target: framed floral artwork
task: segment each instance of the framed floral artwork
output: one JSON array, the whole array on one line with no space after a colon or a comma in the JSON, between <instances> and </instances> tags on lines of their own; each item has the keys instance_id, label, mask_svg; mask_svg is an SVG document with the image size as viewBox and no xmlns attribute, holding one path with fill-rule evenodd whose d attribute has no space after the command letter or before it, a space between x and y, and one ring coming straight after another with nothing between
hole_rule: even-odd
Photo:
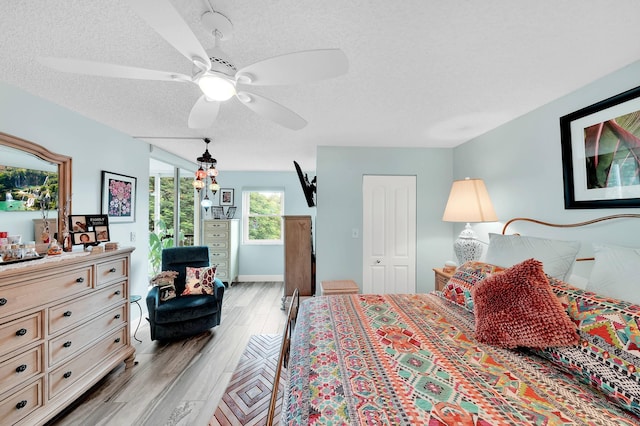
<instances>
[{"instance_id":1,"label":"framed floral artwork","mask_svg":"<svg viewBox=\"0 0 640 426\"><path fill-rule=\"evenodd\" d=\"M106 171L102 171L102 214L108 215L110 223L131 222L135 222L136 198L136 188L137 178L118 174Z\"/></svg>"}]
</instances>

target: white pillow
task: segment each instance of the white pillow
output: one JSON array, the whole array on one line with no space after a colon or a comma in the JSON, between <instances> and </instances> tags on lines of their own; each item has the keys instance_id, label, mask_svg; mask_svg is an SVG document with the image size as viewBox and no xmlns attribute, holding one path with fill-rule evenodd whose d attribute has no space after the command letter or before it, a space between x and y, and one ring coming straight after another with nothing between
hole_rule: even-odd
<instances>
[{"instance_id":1,"label":"white pillow","mask_svg":"<svg viewBox=\"0 0 640 426\"><path fill-rule=\"evenodd\" d=\"M531 258L542 261L544 272L548 275L566 282L569 278L580 246L579 241L564 241L516 235L504 235L489 233L490 242L485 261L499 266L509 267Z\"/></svg>"},{"instance_id":2,"label":"white pillow","mask_svg":"<svg viewBox=\"0 0 640 426\"><path fill-rule=\"evenodd\" d=\"M636 304L640 304L640 286L638 282L640 278L640 249L631 248L600 244L593 244L595 261L586 290L594 292L608 297L630 302Z\"/></svg>"}]
</instances>

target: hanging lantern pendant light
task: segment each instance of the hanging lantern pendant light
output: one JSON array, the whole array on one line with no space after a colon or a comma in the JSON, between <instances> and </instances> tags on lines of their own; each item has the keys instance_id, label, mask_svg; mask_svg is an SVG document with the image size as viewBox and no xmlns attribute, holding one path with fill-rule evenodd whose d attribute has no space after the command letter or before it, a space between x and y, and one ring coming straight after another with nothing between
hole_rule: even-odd
<instances>
[{"instance_id":1,"label":"hanging lantern pendant light","mask_svg":"<svg viewBox=\"0 0 640 426\"><path fill-rule=\"evenodd\" d=\"M216 159L212 157L208 150L208 144L211 142L209 138L205 138L206 148L204 153L196 159L199 167L195 174L195 178L191 185L200 193L201 189L205 189L203 198L200 205L207 211L213 204L208 195L208 191L212 191L212 196L216 194L220 187L216 179L218 175L218 170L216 169L217 161Z\"/></svg>"}]
</instances>

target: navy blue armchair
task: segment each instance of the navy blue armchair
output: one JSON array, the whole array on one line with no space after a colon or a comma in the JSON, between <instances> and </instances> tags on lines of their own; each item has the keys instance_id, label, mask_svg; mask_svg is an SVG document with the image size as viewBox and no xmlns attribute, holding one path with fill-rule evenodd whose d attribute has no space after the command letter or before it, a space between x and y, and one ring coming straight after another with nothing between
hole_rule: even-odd
<instances>
[{"instance_id":1,"label":"navy blue armchair","mask_svg":"<svg viewBox=\"0 0 640 426\"><path fill-rule=\"evenodd\" d=\"M198 334L220 324L222 303L225 286L217 277L214 282L213 295L195 295L181 296L185 286L186 267L204 267L209 266L209 259L208 246L194 246L190 247L177 247L162 249L162 271L177 271L178 275L174 282L176 289L176 297L160 303L159 287L153 287L149 292L146 299L149 315L148 320L150 324L151 340L171 340Z\"/></svg>"}]
</instances>

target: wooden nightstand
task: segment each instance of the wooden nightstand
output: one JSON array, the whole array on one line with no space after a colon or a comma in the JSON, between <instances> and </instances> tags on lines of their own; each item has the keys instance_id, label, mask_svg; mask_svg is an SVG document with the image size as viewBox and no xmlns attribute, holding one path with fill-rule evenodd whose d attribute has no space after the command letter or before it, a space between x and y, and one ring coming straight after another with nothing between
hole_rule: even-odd
<instances>
[{"instance_id":1,"label":"wooden nightstand","mask_svg":"<svg viewBox=\"0 0 640 426\"><path fill-rule=\"evenodd\" d=\"M454 275L454 272L448 273L444 272L442 268L432 268L435 273L435 289L439 291L442 291L450 278Z\"/></svg>"}]
</instances>

